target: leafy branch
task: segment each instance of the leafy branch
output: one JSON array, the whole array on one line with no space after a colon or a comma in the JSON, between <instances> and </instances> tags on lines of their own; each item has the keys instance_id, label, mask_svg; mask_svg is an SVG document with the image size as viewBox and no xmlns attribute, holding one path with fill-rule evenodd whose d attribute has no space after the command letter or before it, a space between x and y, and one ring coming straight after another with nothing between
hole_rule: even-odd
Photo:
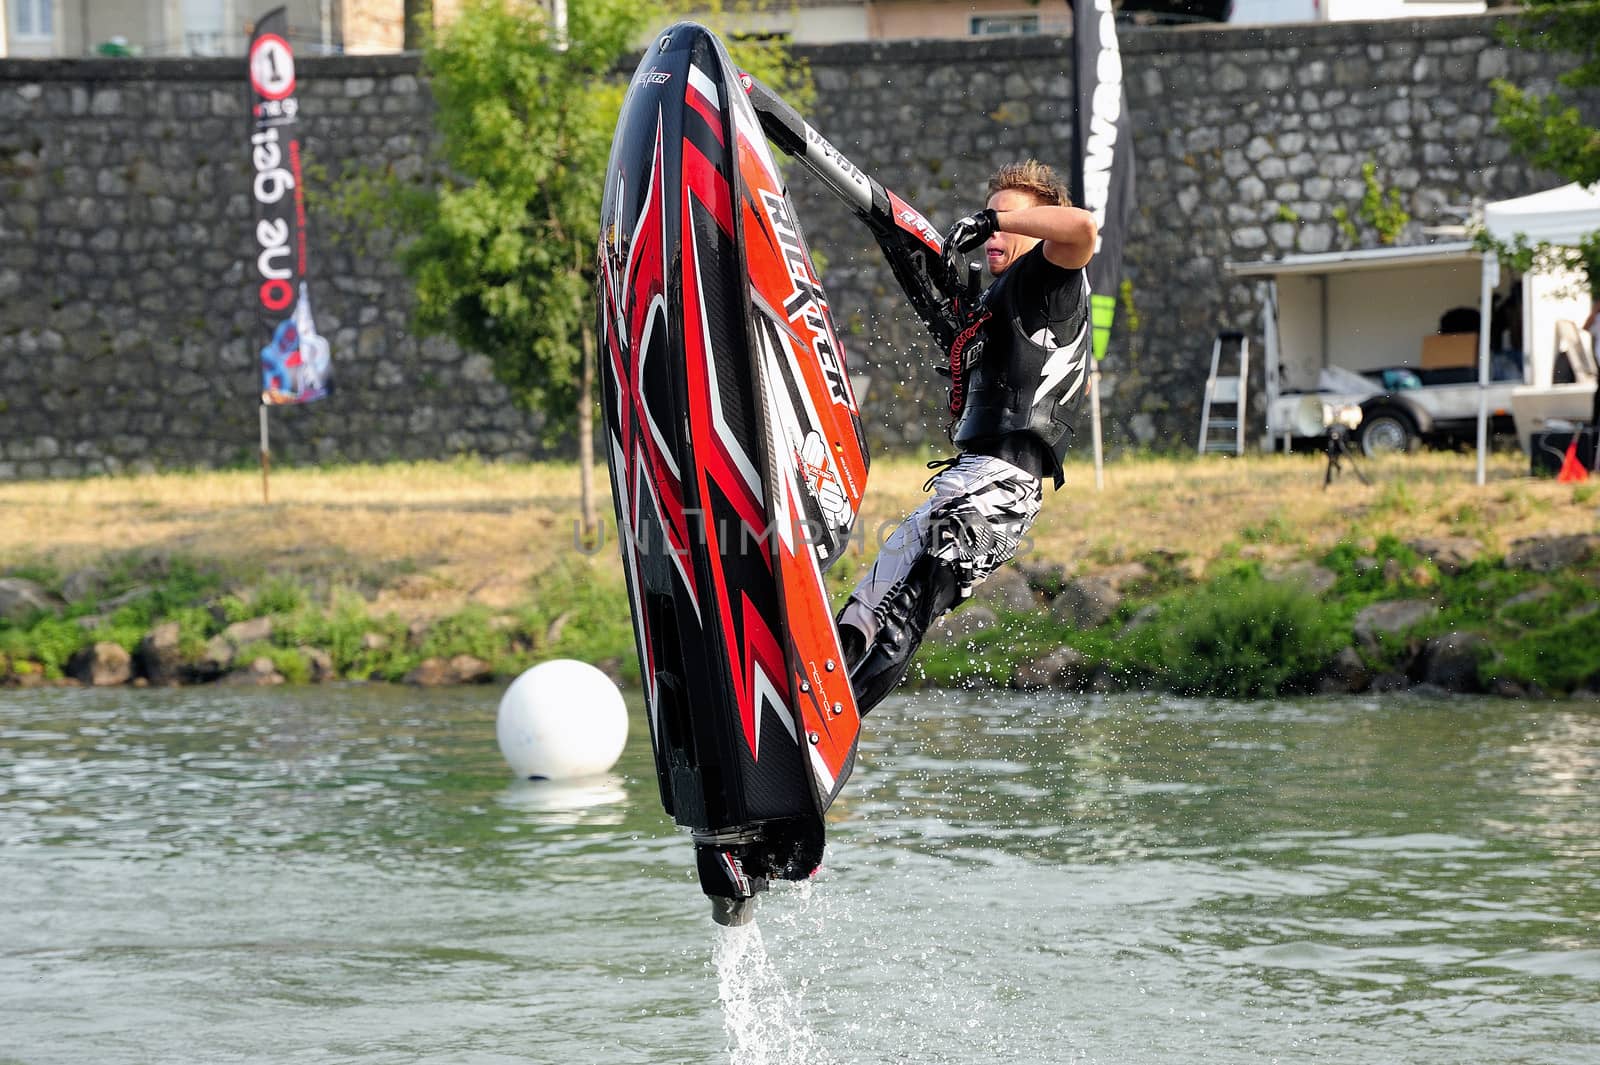
<instances>
[{"instance_id":1,"label":"leafy branch","mask_svg":"<svg viewBox=\"0 0 1600 1065\"><path fill-rule=\"evenodd\" d=\"M1499 78L1491 84L1497 96L1493 112L1514 150L1536 166L1556 172L1568 180L1590 185L1600 179L1600 131L1585 122L1579 109L1567 98L1600 87L1600 4L1590 0L1525 0L1523 16L1502 25L1501 38L1516 47L1577 56L1578 64L1554 79L1562 91L1545 94L1532 92Z\"/></svg>"},{"instance_id":2,"label":"leafy branch","mask_svg":"<svg viewBox=\"0 0 1600 1065\"><path fill-rule=\"evenodd\" d=\"M1501 262L1514 272L1524 274L1533 271L1544 273L1580 273L1585 279L1591 293L1600 300L1600 232L1591 233L1578 245L1562 245L1545 242L1530 242L1525 234L1518 234L1510 241L1495 238L1480 228L1473 235L1474 246L1482 251L1495 253Z\"/></svg>"},{"instance_id":3,"label":"leafy branch","mask_svg":"<svg viewBox=\"0 0 1600 1065\"><path fill-rule=\"evenodd\" d=\"M1385 191L1377 179L1375 161L1369 160L1363 164L1362 173L1365 188L1358 215L1375 229L1382 244L1393 245L1411 219L1403 204L1403 199L1398 189L1391 188Z\"/></svg>"}]
</instances>

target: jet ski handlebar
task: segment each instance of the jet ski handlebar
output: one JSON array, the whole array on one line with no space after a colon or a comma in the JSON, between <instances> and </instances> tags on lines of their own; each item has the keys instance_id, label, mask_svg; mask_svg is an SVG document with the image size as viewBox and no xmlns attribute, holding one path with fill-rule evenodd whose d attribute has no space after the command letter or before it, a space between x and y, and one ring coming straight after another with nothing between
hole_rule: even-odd
<instances>
[{"instance_id":1,"label":"jet ski handlebar","mask_svg":"<svg viewBox=\"0 0 1600 1065\"><path fill-rule=\"evenodd\" d=\"M807 167L864 222L884 253L892 271L913 307L946 351L969 321L976 302L976 273L969 268L966 276L960 276L945 259L943 237L919 211L883 186L844 155L769 88L746 72L739 77L766 134L780 149Z\"/></svg>"}]
</instances>

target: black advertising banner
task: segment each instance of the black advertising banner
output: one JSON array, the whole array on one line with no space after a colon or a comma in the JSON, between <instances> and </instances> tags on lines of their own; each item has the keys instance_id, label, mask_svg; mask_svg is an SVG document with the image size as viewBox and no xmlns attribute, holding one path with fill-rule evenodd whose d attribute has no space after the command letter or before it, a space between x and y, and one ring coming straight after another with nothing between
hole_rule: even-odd
<instances>
[{"instance_id":1,"label":"black advertising banner","mask_svg":"<svg viewBox=\"0 0 1600 1065\"><path fill-rule=\"evenodd\" d=\"M286 11L281 6L257 20L248 55L252 123L250 149L253 200L255 207L256 310L270 338L260 352L262 404L277 405L305 403L327 395L330 387L330 350L327 341L317 333L312 315L307 268L307 243L294 57L289 41Z\"/></svg>"},{"instance_id":2,"label":"black advertising banner","mask_svg":"<svg viewBox=\"0 0 1600 1065\"><path fill-rule=\"evenodd\" d=\"M1074 200L1094 215L1099 228L1099 245L1087 269L1092 305L1095 360L1104 359L1121 282L1123 250L1134 201L1134 164L1131 125L1116 34L1114 0L1073 0L1075 105Z\"/></svg>"}]
</instances>

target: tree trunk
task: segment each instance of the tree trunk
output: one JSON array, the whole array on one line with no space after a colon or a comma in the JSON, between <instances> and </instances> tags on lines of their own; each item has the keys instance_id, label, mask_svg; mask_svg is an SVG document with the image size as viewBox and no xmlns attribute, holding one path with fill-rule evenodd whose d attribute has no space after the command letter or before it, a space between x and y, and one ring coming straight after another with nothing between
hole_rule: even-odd
<instances>
[{"instance_id":1,"label":"tree trunk","mask_svg":"<svg viewBox=\"0 0 1600 1065\"><path fill-rule=\"evenodd\" d=\"M417 51L424 47L426 34L432 27L433 21L432 12L433 0L403 0L403 50L408 51Z\"/></svg>"},{"instance_id":2,"label":"tree trunk","mask_svg":"<svg viewBox=\"0 0 1600 1065\"><path fill-rule=\"evenodd\" d=\"M594 485L593 411L595 366L594 339L592 328L586 324L581 329L582 357L577 417L579 463L580 467L580 497L581 517L585 539L591 539L596 532Z\"/></svg>"}]
</instances>

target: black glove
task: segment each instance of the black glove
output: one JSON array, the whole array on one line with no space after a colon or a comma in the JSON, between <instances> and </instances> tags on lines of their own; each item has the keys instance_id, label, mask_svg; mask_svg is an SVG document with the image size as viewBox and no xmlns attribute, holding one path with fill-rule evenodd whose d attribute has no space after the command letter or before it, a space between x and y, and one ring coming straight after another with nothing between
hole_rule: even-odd
<instances>
[{"instance_id":1,"label":"black glove","mask_svg":"<svg viewBox=\"0 0 1600 1065\"><path fill-rule=\"evenodd\" d=\"M944 242L947 249L953 246L958 252L965 253L978 247L999 229L997 214L993 209L986 208L974 214L958 220L950 228L944 238Z\"/></svg>"},{"instance_id":2,"label":"black glove","mask_svg":"<svg viewBox=\"0 0 1600 1065\"><path fill-rule=\"evenodd\" d=\"M958 281L967 275L966 253L982 245L998 228L997 213L992 209L986 208L976 213L957 220L944 235L943 258L949 276Z\"/></svg>"}]
</instances>

